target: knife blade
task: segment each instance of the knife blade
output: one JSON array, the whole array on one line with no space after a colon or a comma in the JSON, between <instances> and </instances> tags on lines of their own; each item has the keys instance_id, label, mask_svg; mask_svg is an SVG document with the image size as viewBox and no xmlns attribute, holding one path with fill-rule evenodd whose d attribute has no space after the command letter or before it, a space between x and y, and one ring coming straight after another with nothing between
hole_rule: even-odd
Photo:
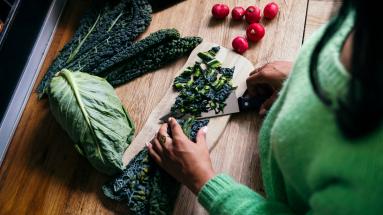
<instances>
[{"instance_id":1,"label":"knife blade","mask_svg":"<svg viewBox=\"0 0 383 215\"><path fill-rule=\"evenodd\" d=\"M189 114L186 114L181 117L177 116L174 116L170 111L169 113L163 116L159 119L159 123L162 124L168 122L168 120L170 117L183 120L187 119L193 116Z\"/></svg>"},{"instance_id":2,"label":"knife blade","mask_svg":"<svg viewBox=\"0 0 383 215\"><path fill-rule=\"evenodd\" d=\"M255 111L259 110L261 106L269 97L270 96L252 97L248 97L246 91L244 95L238 98L237 97L234 91L233 91L225 101L226 105L223 111L218 113L215 112L215 110L210 110L212 111L201 113L201 117L197 117L197 119L204 119L217 117L227 115L238 113L240 112Z\"/></svg>"},{"instance_id":3,"label":"knife blade","mask_svg":"<svg viewBox=\"0 0 383 215\"><path fill-rule=\"evenodd\" d=\"M245 91L244 95L238 98L234 90L225 101L226 105L222 112L216 113L215 110L210 110L212 111L202 113L200 117L197 117L197 119L205 119L217 117L242 112L251 111L255 111L259 110L261 106L270 96L270 94L267 94L263 96L255 97L248 97L246 92ZM167 122L168 118L171 117L179 119L178 118L178 117L172 115L172 113L168 113L160 118L160 123L164 123ZM183 116L182 115L181 119L186 119L192 116L188 114Z\"/></svg>"}]
</instances>

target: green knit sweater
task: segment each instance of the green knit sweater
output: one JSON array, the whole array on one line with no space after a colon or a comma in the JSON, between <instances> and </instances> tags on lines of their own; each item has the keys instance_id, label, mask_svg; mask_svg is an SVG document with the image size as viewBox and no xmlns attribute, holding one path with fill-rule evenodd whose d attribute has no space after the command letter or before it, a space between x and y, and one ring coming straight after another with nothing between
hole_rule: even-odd
<instances>
[{"instance_id":1,"label":"green knit sweater","mask_svg":"<svg viewBox=\"0 0 383 215\"><path fill-rule=\"evenodd\" d=\"M383 213L383 128L361 139L355 140L348 140L343 137L337 125L334 112L323 104L313 91L309 78L309 67L310 57L315 45L323 34L325 27L323 27L303 46L294 66L292 73L284 85L279 97L273 106L264 122L260 135L261 165L266 197L260 195L247 187L236 182L230 176L223 174L219 175L208 181L198 194L199 201L209 213L214 215L237 214L271 215L278 214L313 214L328 215L343 214L348 215L355 214L359 215L378 214ZM328 92L333 99L345 94L349 78L349 74L339 60L342 47L354 24L354 12L350 11L346 20L335 35L324 48L319 58L318 67L320 85Z\"/></svg>"}]
</instances>

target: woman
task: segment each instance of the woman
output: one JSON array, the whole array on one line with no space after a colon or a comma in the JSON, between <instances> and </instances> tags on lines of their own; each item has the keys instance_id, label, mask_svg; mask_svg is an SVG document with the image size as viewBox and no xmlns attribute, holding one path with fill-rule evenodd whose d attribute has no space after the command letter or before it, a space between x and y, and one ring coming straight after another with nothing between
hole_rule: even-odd
<instances>
[{"instance_id":1,"label":"woman","mask_svg":"<svg viewBox=\"0 0 383 215\"><path fill-rule=\"evenodd\" d=\"M160 143L156 137L148 146L150 154L160 166L198 195L199 202L212 214L364 214L382 214L383 178L383 129L382 125L383 111L383 63L380 63L382 46L382 32L379 26L379 8L368 1L352 0L345 0L337 16L306 43L296 61L291 73L282 85L290 70L289 62L275 62L267 65L252 73L247 81L249 92L256 97L259 86L269 84L277 92L264 105L262 112L278 97L265 119L260 135L261 167L266 194L266 198L236 182L230 176L215 173L212 167L205 141L206 128L200 130L195 144L185 137L176 121L172 119L161 127L157 136L166 137L167 126L171 127L173 139L167 137L165 142Z\"/></svg>"}]
</instances>

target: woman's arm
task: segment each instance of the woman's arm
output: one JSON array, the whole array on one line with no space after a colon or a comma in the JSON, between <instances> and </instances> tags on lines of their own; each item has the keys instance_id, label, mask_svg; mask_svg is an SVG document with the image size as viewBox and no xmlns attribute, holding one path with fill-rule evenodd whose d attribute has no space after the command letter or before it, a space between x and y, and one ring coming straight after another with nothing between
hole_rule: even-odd
<instances>
[{"instance_id":1,"label":"woman's arm","mask_svg":"<svg viewBox=\"0 0 383 215\"><path fill-rule=\"evenodd\" d=\"M242 215L242 214L263 215L282 215L293 214L291 210L285 205L281 203L273 201L269 201L256 192L245 186L236 182L232 178L225 174L221 174L208 181L202 188L198 195L198 200L209 213L213 215L233 215L237 214Z\"/></svg>"},{"instance_id":2,"label":"woman's arm","mask_svg":"<svg viewBox=\"0 0 383 215\"><path fill-rule=\"evenodd\" d=\"M240 215L244 214L261 215L290 215L294 214L291 208L285 203L275 201L265 198L256 192L245 186L235 181L230 177L224 174L216 175L212 167L208 149L205 140L206 128L201 129L198 133L197 139L197 143L191 142L184 134L181 128L175 119L171 119L168 124L162 125L157 135L147 146L150 154L157 163L166 171L180 182L185 185L198 196L199 201L210 214L215 215ZM364 210L373 211L380 211L373 208L380 204L380 198L372 197L368 196L368 189L363 189L363 186L350 186L351 183L344 179L329 176L325 177L323 173L318 172L318 183L312 187L311 195L307 199L310 209L306 214L315 215L319 215L338 214L342 215L359 214L368 214L363 212ZM170 138L166 132L169 125L174 138ZM164 138L165 136L165 141L159 141Z\"/></svg>"},{"instance_id":3,"label":"woman's arm","mask_svg":"<svg viewBox=\"0 0 383 215\"><path fill-rule=\"evenodd\" d=\"M182 129L175 119L170 119L167 124L163 124L155 138L147 145L149 153L160 166L180 182L185 185L198 196L200 203L212 214L289 214L290 210L285 206L279 203L267 201L260 195L249 188L236 182L228 176L223 174L216 175L212 167L208 149L205 141L206 127L201 129L198 133L196 143L190 141L183 132ZM173 138L170 138L167 133L168 125L172 132Z\"/></svg>"}]
</instances>

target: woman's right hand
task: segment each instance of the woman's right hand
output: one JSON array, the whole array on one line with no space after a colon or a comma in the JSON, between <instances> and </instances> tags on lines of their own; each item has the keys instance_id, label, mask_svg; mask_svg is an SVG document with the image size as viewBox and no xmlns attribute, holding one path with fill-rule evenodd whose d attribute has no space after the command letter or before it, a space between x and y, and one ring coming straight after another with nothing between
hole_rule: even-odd
<instances>
[{"instance_id":1,"label":"woman's right hand","mask_svg":"<svg viewBox=\"0 0 383 215\"><path fill-rule=\"evenodd\" d=\"M264 96L267 92L272 91L271 97L264 102L261 107L259 114L263 116L265 115L275 101L284 81L285 81L290 72L292 68L292 62L284 61L276 61L267 64L251 72L249 77L247 80L247 86L248 92L251 97Z\"/></svg>"}]
</instances>

